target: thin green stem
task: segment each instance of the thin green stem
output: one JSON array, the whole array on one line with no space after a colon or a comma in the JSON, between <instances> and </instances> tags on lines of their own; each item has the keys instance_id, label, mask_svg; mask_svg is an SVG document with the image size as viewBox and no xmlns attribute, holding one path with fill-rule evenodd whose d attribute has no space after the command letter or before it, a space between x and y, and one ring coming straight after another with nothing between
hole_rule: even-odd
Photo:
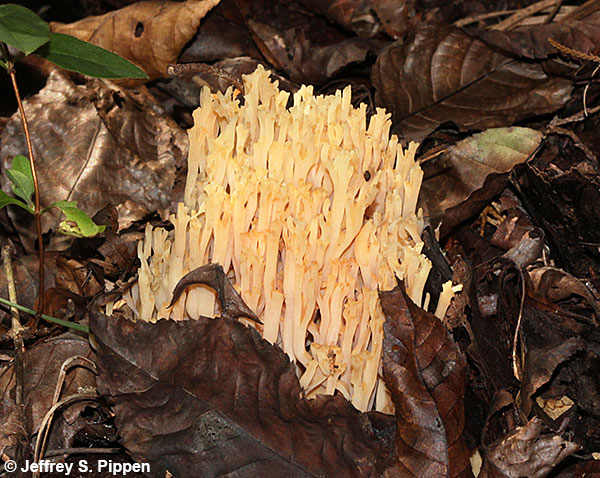
<instances>
[{"instance_id":1,"label":"thin green stem","mask_svg":"<svg viewBox=\"0 0 600 478\"><path fill-rule=\"evenodd\" d=\"M0 45L1 52L7 64L7 70L9 74L17 101L21 117L25 135L34 185L35 208L34 212L36 224L38 243L39 265L38 313L43 315L44 307L44 250L42 229L39 185L30 134L27 120L24 108L21 99L16 79L16 73L14 68L14 64L11 59L6 46L2 41ZM37 326L37 318L34 326Z\"/></svg>"},{"instance_id":2,"label":"thin green stem","mask_svg":"<svg viewBox=\"0 0 600 478\"><path fill-rule=\"evenodd\" d=\"M61 319L60 319L42 314L40 314L41 318L47 321L52 323L70 328L89 334L91 330L87 326ZM0 298L0 303L8 306L13 307L21 311L35 316L39 313L33 310L10 301L2 298Z\"/></svg>"}]
</instances>

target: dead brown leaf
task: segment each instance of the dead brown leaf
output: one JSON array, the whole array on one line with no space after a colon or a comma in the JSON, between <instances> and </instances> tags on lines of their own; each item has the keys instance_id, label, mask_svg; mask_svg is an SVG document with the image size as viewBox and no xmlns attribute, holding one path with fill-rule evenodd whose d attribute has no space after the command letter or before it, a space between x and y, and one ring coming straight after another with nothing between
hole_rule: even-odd
<instances>
[{"instance_id":1,"label":"dead brown leaf","mask_svg":"<svg viewBox=\"0 0 600 478\"><path fill-rule=\"evenodd\" d=\"M256 43L264 57L277 69L285 71L293 82L321 85L334 76L349 64L365 60L369 52L377 53L381 48L382 43L373 39L364 39L347 36L332 26L321 17L307 14L283 2L266 0L236 0Z\"/></svg>"},{"instance_id":2,"label":"dead brown leaf","mask_svg":"<svg viewBox=\"0 0 600 478\"><path fill-rule=\"evenodd\" d=\"M50 75L46 87L38 94L26 99L25 103L40 182L41 204L46 205L59 200L75 200L80 208L92 216L109 202L119 210L119 226L123 228L150 213L168 207L175 176L175 166L187 155L187 139L184 132L160 114L160 106L143 90L128 92L106 82L94 81L88 87L76 85L59 71ZM15 113L1 135L0 161L4 169L11 166L13 156L27 153L20 117ZM35 247L35 231L31 216L9 207L9 212L25 246L32 252ZM62 218L58 212L52 211L42 216L43 231L56 230ZM6 176L1 175L2 185L5 190L11 190ZM51 246L57 247L66 239L55 237ZM89 94L93 97L97 107L90 101Z\"/></svg>"},{"instance_id":3,"label":"dead brown leaf","mask_svg":"<svg viewBox=\"0 0 600 478\"><path fill-rule=\"evenodd\" d=\"M506 51L531 59L545 59L559 52L548 41L549 37L570 48L574 48L583 53L594 53L600 44L600 11L596 11L587 17L565 23L559 22L543 25L534 25L523 27L510 31L503 31L494 29L482 30L476 30L474 33L485 41Z\"/></svg>"},{"instance_id":4,"label":"dead brown leaf","mask_svg":"<svg viewBox=\"0 0 600 478\"><path fill-rule=\"evenodd\" d=\"M389 292L380 292L380 300L387 320L384 325L383 374L391 393L397 413L397 425L394 464L384 472L386 477L472 477L468 448L463 436L464 422L464 396L466 360L440 320L413 304L401 287Z\"/></svg>"},{"instance_id":5,"label":"dead brown leaf","mask_svg":"<svg viewBox=\"0 0 600 478\"><path fill-rule=\"evenodd\" d=\"M155 476L162 476L167 469L176 476L201 476L207 478L225 475L251 477L281 476L300 477L332 476L364 477L377 476L376 462L381 446L371 432L367 416L358 412L341 396L328 397L322 396L314 400L303 400L294 366L280 349L263 340L255 330L229 318L210 319L201 317L197 320L180 322L161 320L153 324L94 314L89 323L98 343L99 391L113 402L117 425L124 445L135 459L151 463Z\"/></svg>"},{"instance_id":6,"label":"dead brown leaf","mask_svg":"<svg viewBox=\"0 0 600 478\"><path fill-rule=\"evenodd\" d=\"M166 68L171 63L176 63L181 50L195 36L201 20L209 10L219 3L219 0L189 0L181 2L159 0L140 2L100 16L92 16L70 24L63 24L54 22L50 24L52 32L68 34L114 52L136 64L148 74L150 80L167 77Z\"/></svg>"},{"instance_id":7,"label":"dead brown leaf","mask_svg":"<svg viewBox=\"0 0 600 478\"><path fill-rule=\"evenodd\" d=\"M505 187L507 181L506 174L517 165L526 161L540 145L543 134L535 130L518 127L490 129L474 135L451 146L441 156L423 164L424 178L419 201L425 205L434 226L442 222L441 237L445 236L448 231L461 222L475 215L495 196Z\"/></svg>"},{"instance_id":8,"label":"dead brown leaf","mask_svg":"<svg viewBox=\"0 0 600 478\"><path fill-rule=\"evenodd\" d=\"M408 0L395 1L391 0L351 0L328 2L324 2L317 0L300 0L300 2L313 12L317 12L348 30L353 31L361 37L373 37L383 30L394 38L400 37L405 33L408 22L414 15L414 0Z\"/></svg>"},{"instance_id":9,"label":"dead brown leaf","mask_svg":"<svg viewBox=\"0 0 600 478\"><path fill-rule=\"evenodd\" d=\"M376 102L391 111L401 134L408 139L421 139L444 122L452 121L462 130L507 126L527 117L555 111L568 100L572 89L571 81L561 78L548 76L539 65L515 59L458 28L438 22L423 22L417 25L413 37L405 42L399 41L392 44L381 53L372 72L373 83L376 88Z\"/></svg>"},{"instance_id":10,"label":"dead brown leaf","mask_svg":"<svg viewBox=\"0 0 600 478\"><path fill-rule=\"evenodd\" d=\"M64 361L74 356L82 356L88 358L94 356L87 339L68 333L39 343L25 351L23 367L25 380L23 389L24 409L23 413L25 420L23 424L29 436L37 431L43 418L53 404L53 399L60 369ZM94 388L95 382L93 374L86 369L78 368L69 374L62 390L63 394L68 395L76 393L80 387ZM14 400L14 391L15 381L13 367L5 369L0 377L0 400ZM0 423L4 423L9 417L1 416Z\"/></svg>"},{"instance_id":11,"label":"dead brown leaf","mask_svg":"<svg viewBox=\"0 0 600 478\"><path fill-rule=\"evenodd\" d=\"M564 439L558 434L541 435L544 422L534 417L527 424L512 431L505 437L490 446L486 452L479 478L517 478L521 477L536 478L542 478L548 475L556 465L568 456L580 449L579 445Z\"/></svg>"}]
</instances>

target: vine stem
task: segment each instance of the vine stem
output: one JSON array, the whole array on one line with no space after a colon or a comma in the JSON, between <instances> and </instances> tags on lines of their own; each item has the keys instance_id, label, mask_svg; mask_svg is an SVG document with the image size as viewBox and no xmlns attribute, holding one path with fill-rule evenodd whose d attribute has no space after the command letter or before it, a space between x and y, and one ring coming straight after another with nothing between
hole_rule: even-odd
<instances>
[{"instance_id":1,"label":"vine stem","mask_svg":"<svg viewBox=\"0 0 600 478\"><path fill-rule=\"evenodd\" d=\"M44 311L44 250L41 219L41 211L39 186L32 145L27 119L16 80L16 74L13 61L11 59L5 44L1 42L2 53L7 63L7 70L10 77L21 117L29 155L29 161L33 177L34 187L35 208L34 213L36 225L38 243L39 265L39 280L38 303L38 309L33 329L37 328L41 315Z\"/></svg>"}]
</instances>

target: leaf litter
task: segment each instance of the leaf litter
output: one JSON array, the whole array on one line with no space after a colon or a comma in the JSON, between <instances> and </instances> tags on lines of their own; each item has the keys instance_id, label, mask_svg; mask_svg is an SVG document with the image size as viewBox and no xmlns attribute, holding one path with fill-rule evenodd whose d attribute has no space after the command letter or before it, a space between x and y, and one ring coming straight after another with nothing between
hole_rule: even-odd
<instances>
[{"instance_id":1,"label":"leaf litter","mask_svg":"<svg viewBox=\"0 0 600 478\"><path fill-rule=\"evenodd\" d=\"M357 1L328 5L310 1L249 4L224 0L209 2L141 2L108 12L67 25L52 24L53 31L69 32L126 56L162 83L111 83L52 72L44 89L26 100L35 146L40 158L43 202L74 198L91 216L98 212L109 227L100 239L69 242L56 238L56 218L46 219L47 241L58 251L47 257L52 312L91 323L95 352L81 339L33 335L27 345L25 372L28 401L24 406L14 401L14 351L3 320L0 339L2 389L0 451L11 457L28 457L34 448L36 426L50 407L57 366L69 356L83 354L97 362L99 377L74 388L94 386L111 407L98 403L95 414L113 416L120 443L134 459L153 463L153 476L175 475L232 476L471 476L470 456L477 448L484 458L479 476L575 477L598 472L600 391L598 387L599 311L598 165L597 116L577 113L596 106L600 91L579 60L547 43L548 36L585 54L598 50L598 11L589 6L568 7L557 2L557 10L511 17L514 26L505 27L488 5L473 0L454 10L436 3ZM177 77L190 92L207 83L216 91L236 84L259 63L276 71L292 92L302 82L326 89L351 83L364 89L369 111L380 105L389 109L401 140L420 139L425 179L421 199L453 275L463 287L442 322L411 303L401 289L380 293L386 316L383 371L397 414L359 413L339 395L304 400L293 365L282 352L223 311L224 317L183 322L133 323L116 304L117 318L101 315L98 303L110 303L129 287L134 271L135 242L148 218L157 224L180 198L187 152L187 138L165 111L181 122L194 104L168 87L167 65L193 61L203 73ZM17 245L16 280L20 302L34 308L35 266L32 229L16 210L0 217L3 234ZM73 447L90 424L82 407L67 410L50 434L52 448ZM18 119L3 119L0 155L3 171L25 150ZM467 29L454 26L461 14L476 19ZM101 447L116 446L114 433L98 439ZM435 268L446 278L447 270L438 257Z\"/></svg>"}]
</instances>

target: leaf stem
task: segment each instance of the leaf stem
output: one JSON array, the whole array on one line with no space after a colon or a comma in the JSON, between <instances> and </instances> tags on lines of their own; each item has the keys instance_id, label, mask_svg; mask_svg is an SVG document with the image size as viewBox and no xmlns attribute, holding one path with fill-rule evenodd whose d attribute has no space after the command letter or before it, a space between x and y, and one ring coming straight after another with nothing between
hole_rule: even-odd
<instances>
[{"instance_id":1,"label":"leaf stem","mask_svg":"<svg viewBox=\"0 0 600 478\"><path fill-rule=\"evenodd\" d=\"M39 280L38 303L38 311L33 329L35 329L39 321L38 315L43 314L44 308L44 250L41 219L40 195L38 180L30 134L27 120L24 108L21 99L16 79L16 74L13 63L5 43L0 42L0 48L8 66L7 70L11 80L21 117L27 145L34 186L35 208L34 212L37 232L39 261Z\"/></svg>"},{"instance_id":2,"label":"leaf stem","mask_svg":"<svg viewBox=\"0 0 600 478\"><path fill-rule=\"evenodd\" d=\"M89 334L90 332L89 327L73 322L49 316L43 314L39 314L41 318L47 321L52 323L70 328ZM27 313L31 315L39 315L36 311L2 298L0 298L0 303L17 309L23 312Z\"/></svg>"}]
</instances>

